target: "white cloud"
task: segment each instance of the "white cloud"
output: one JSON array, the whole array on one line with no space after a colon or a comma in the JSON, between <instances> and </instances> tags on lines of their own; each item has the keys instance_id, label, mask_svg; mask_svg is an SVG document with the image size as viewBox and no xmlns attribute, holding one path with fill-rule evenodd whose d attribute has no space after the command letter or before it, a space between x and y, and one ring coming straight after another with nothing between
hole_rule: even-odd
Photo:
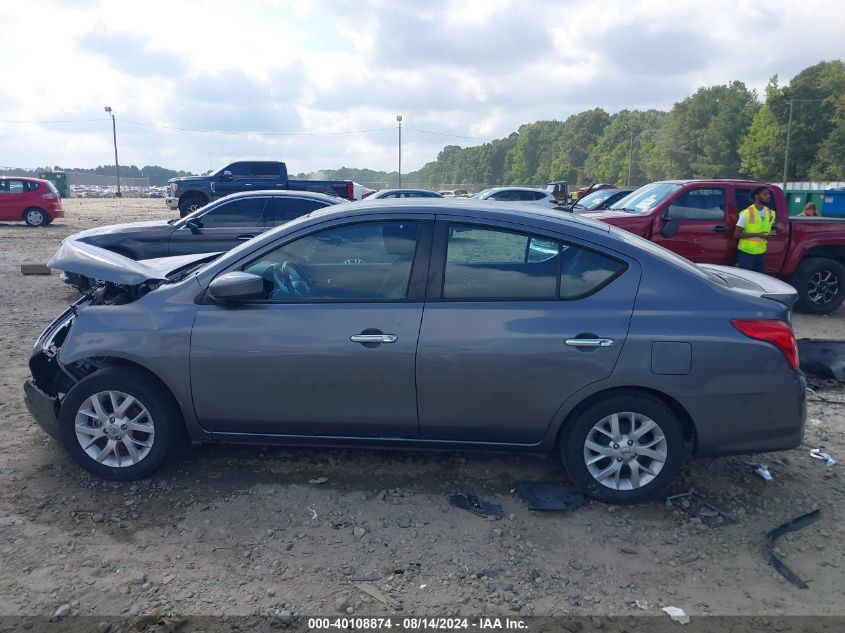
<instances>
[{"instance_id":1,"label":"white cloud","mask_svg":"<svg viewBox=\"0 0 845 633\"><path fill-rule=\"evenodd\" d=\"M395 114L402 113L406 127L484 138L505 136L527 121L564 117L587 108L667 108L701 86L738 79L761 91L773 73L784 82L803 68L822 60L845 57L841 35L845 22L840 0L712 0L708 2L653 0L574 1L538 0L430 0L424 4L392 0L299 0L247 0L240 2L156 0L134 3L111 0L35 0L22 5L0 5L0 55L22 80L0 85L0 120L103 119L94 122L40 124L0 123L0 166L50 165L87 166L111 162L111 127L102 106L111 105L117 117L121 163L164 165L197 171L242 156L286 159L293 173L341 165L393 169L396 163L396 130L325 136L273 136L205 134L166 128L221 129L236 131L331 132L395 128ZM434 158L444 144L469 144L473 141L407 131L403 135L403 167L409 171ZM129 121L152 123L163 127L140 126Z\"/></svg>"}]
</instances>

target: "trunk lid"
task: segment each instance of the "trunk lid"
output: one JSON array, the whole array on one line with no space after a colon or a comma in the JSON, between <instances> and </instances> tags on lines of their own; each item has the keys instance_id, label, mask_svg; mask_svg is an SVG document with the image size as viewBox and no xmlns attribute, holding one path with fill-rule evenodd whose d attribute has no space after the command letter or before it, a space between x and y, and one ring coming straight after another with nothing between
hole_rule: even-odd
<instances>
[{"instance_id":1,"label":"trunk lid","mask_svg":"<svg viewBox=\"0 0 845 633\"><path fill-rule=\"evenodd\" d=\"M89 279L107 282L123 286L135 286L147 283L165 281L169 275L191 264L215 258L220 253L204 253L135 261L111 251L80 241L66 239L48 262L50 268L70 274L80 275Z\"/></svg>"},{"instance_id":2,"label":"trunk lid","mask_svg":"<svg viewBox=\"0 0 845 633\"><path fill-rule=\"evenodd\" d=\"M790 308L794 305L797 299L797 290L788 284L771 276L734 267L709 264L697 264L700 268L715 275L725 283L731 289L744 294L765 298L776 301Z\"/></svg>"}]
</instances>

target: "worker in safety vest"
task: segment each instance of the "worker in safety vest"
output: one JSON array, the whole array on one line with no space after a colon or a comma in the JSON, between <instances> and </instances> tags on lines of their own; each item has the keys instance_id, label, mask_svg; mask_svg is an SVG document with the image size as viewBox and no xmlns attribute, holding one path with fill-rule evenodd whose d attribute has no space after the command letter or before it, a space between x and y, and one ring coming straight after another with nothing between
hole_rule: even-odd
<instances>
[{"instance_id":1,"label":"worker in safety vest","mask_svg":"<svg viewBox=\"0 0 845 633\"><path fill-rule=\"evenodd\" d=\"M775 212L766 206L770 199L769 189L765 186L758 186L751 191L753 204L740 212L734 233L734 238L738 240L737 267L761 273L766 273L765 260L765 254L767 250L767 238L775 235L772 231L776 216Z\"/></svg>"}]
</instances>

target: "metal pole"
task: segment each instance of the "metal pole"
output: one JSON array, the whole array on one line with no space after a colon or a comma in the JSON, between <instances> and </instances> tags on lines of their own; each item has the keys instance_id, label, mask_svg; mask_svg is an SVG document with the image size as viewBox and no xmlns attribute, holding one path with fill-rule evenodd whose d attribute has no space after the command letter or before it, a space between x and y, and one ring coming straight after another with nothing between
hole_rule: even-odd
<instances>
[{"instance_id":1,"label":"metal pole","mask_svg":"<svg viewBox=\"0 0 845 633\"><path fill-rule=\"evenodd\" d=\"M402 183L402 167L401 163L402 151L401 130L402 116L397 114L398 130L398 185L401 189Z\"/></svg>"},{"instance_id":2,"label":"metal pole","mask_svg":"<svg viewBox=\"0 0 845 633\"><path fill-rule=\"evenodd\" d=\"M786 143L784 160L783 177L783 189L786 190L787 182L788 161L790 142L791 126L793 115L793 106L794 100L789 100L789 112Z\"/></svg>"},{"instance_id":3,"label":"metal pole","mask_svg":"<svg viewBox=\"0 0 845 633\"><path fill-rule=\"evenodd\" d=\"M634 134L635 133L631 132L629 154L629 160L627 180L626 186L630 186L631 180L631 175L633 156L633 146Z\"/></svg>"}]
</instances>

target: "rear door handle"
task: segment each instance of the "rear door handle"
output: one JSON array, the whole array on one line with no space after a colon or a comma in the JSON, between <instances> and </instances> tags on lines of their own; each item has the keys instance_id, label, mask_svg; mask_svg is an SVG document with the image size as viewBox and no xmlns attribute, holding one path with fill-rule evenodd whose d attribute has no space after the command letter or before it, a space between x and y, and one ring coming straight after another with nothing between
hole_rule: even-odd
<instances>
[{"instance_id":1,"label":"rear door handle","mask_svg":"<svg viewBox=\"0 0 845 633\"><path fill-rule=\"evenodd\" d=\"M565 341L566 346L585 348L610 347L614 345L614 340L607 338L572 338Z\"/></svg>"},{"instance_id":2,"label":"rear door handle","mask_svg":"<svg viewBox=\"0 0 845 633\"><path fill-rule=\"evenodd\" d=\"M716 226L713 228L713 232L720 233L726 233L728 229L724 226Z\"/></svg>"},{"instance_id":3,"label":"rear door handle","mask_svg":"<svg viewBox=\"0 0 845 633\"><path fill-rule=\"evenodd\" d=\"M251 239L256 236L250 235L240 235L236 237L236 239L242 241L246 241Z\"/></svg>"},{"instance_id":4,"label":"rear door handle","mask_svg":"<svg viewBox=\"0 0 845 633\"><path fill-rule=\"evenodd\" d=\"M359 334L350 336L350 340L355 343L366 344L387 344L396 343L398 340L398 336L391 334Z\"/></svg>"}]
</instances>

